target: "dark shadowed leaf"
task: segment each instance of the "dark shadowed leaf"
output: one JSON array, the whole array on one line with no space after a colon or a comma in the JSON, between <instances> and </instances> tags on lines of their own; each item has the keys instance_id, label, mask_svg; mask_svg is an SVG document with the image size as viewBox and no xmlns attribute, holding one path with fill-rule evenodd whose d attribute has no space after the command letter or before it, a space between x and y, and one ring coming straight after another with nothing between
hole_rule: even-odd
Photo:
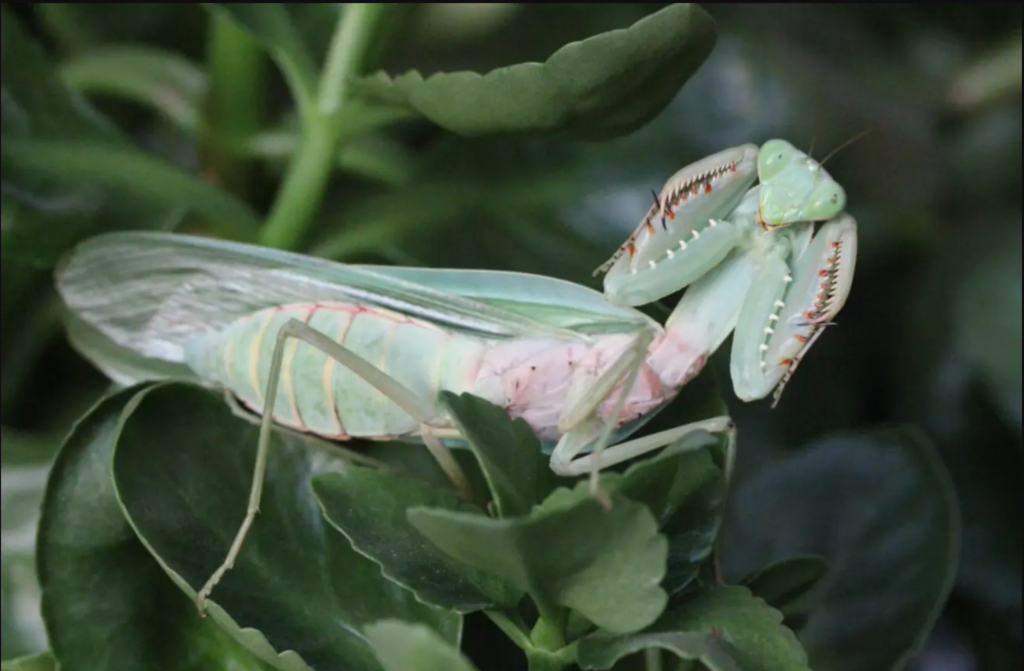
<instances>
[{"instance_id":1,"label":"dark shadowed leaf","mask_svg":"<svg viewBox=\"0 0 1024 671\"><path fill-rule=\"evenodd\" d=\"M159 669L169 671L202 671L213 668L239 668L253 671L270 669L208 619L200 619L188 597L172 584L132 530L118 502L111 471L113 455L124 421L148 392L134 387L104 399L75 427L54 464L43 507L37 554L39 575L43 591L43 611L52 648L64 671L95 671L99 669Z\"/></svg>"},{"instance_id":2,"label":"dark shadowed leaf","mask_svg":"<svg viewBox=\"0 0 1024 671\"><path fill-rule=\"evenodd\" d=\"M83 237L100 230L161 225L176 211L166 203L147 203L141 199L115 195L87 174L73 180L59 179L60 165L32 162L34 142L53 141L67 144L86 142L125 154L139 153L107 120L94 111L79 95L66 89L53 72L42 49L26 32L20 19L5 5L0 23L2 51L0 70L0 163L2 170L0 181L0 237L3 256L49 266L68 248Z\"/></svg>"},{"instance_id":3,"label":"dark shadowed leaf","mask_svg":"<svg viewBox=\"0 0 1024 671\"><path fill-rule=\"evenodd\" d=\"M58 666L51 652L47 651L36 655L7 660L0 664L0 671L58 671Z\"/></svg>"},{"instance_id":4,"label":"dark shadowed leaf","mask_svg":"<svg viewBox=\"0 0 1024 671\"><path fill-rule=\"evenodd\" d=\"M392 619L377 622L366 627L365 632L381 663L386 671L408 671L414 669L418 671L475 671L475 667L458 650L432 630L424 625L408 623Z\"/></svg>"},{"instance_id":5,"label":"dark shadowed leaf","mask_svg":"<svg viewBox=\"0 0 1024 671\"><path fill-rule=\"evenodd\" d=\"M970 268L955 288L955 319L957 344L965 357L977 368L990 391L990 395L1011 425L1020 431L1022 422L1022 322L1022 260L1021 227L1009 227L1007 233Z\"/></svg>"},{"instance_id":6,"label":"dark shadowed leaf","mask_svg":"<svg viewBox=\"0 0 1024 671\"><path fill-rule=\"evenodd\" d=\"M475 136L505 132L566 132L585 139L610 139L638 129L660 113L708 56L715 42L715 24L697 5L675 4L647 17L628 28L606 32L578 42L569 43L550 56L545 63L522 63L483 74L471 72L438 73L425 78L416 70L392 78L383 72L358 81L356 90L369 97L411 107L438 125L462 135Z\"/></svg>"},{"instance_id":7,"label":"dark shadowed leaf","mask_svg":"<svg viewBox=\"0 0 1024 671\"><path fill-rule=\"evenodd\" d=\"M428 484L365 468L352 467L317 477L313 480L314 491L328 521L342 532L359 552L380 564L385 576L415 592L424 602L465 612L496 606L515 607L523 593L499 578L456 561L420 534L409 522L405 511L411 507L420 506L482 514L480 510L459 502L454 493Z\"/></svg>"},{"instance_id":8,"label":"dark shadowed leaf","mask_svg":"<svg viewBox=\"0 0 1024 671\"><path fill-rule=\"evenodd\" d=\"M817 556L803 556L783 560L770 565L745 578L742 583L751 590L754 595L762 599L785 615L797 612L800 600L819 583L828 571L828 565L824 558Z\"/></svg>"},{"instance_id":9,"label":"dark shadowed leaf","mask_svg":"<svg viewBox=\"0 0 1024 671\"><path fill-rule=\"evenodd\" d=\"M828 439L773 467L739 489L732 505L725 556L730 575L741 576L770 562L805 553L822 554L829 563L829 572L809 596L810 615L799 633L815 671L885 671L903 669L918 652L948 596L957 565L960 539L958 506L946 472L924 435L909 429L886 429Z\"/></svg>"},{"instance_id":10,"label":"dark shadowed leaf","mask_svg":"<svg viewBox=\"0 0 1024 671\"><path fill-rule=\"evenodd\" d=\"M359 629L370 621L393 616L430 625L452 644L460 640L461 616L420 603L411 592L382 577L379 566L353 550L345 537L326 528L309 482L313 475L345 467L345 463L326 452L322 443L281 431L273 436L260 511L237 562L212 595L211 618L264 659L283 669L376 669L380 666ZM222 397L192 385L169 384L153 390L125 422L113 464L120 499L140 537L178 585L194 599L194 592L222 561L242 519L251 483L258 427L230 412Z\"/></svg>"},{"instance_id":11,"label":"dark shadowed leaf","mask_svg":"<svg viewBox=\"0 0 1024 671\"><path fill-rule=\"evenodd\" d=\"M571 608L599 626L614 632L636 631L655 620L666 604L667 594L658 586L664 575L668 546L648 508L614 493L612 509L607 512L589 493L588 483L582 483L573 490L558 489L526 518L494 519L466 513L417 507L408 512L411 523L445 552L471 566L497 575L530 594L543 612L552 613L559 605Z\"/></svg>"}]
</instances>

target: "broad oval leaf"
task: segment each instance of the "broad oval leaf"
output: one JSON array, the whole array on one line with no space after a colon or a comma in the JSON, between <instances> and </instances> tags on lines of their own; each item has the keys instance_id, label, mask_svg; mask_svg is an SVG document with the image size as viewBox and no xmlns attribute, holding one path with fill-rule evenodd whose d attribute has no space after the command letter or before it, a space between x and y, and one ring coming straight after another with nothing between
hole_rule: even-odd
<instances>
[{"instance_id":1,"label":"broad oval leaf","mask_svg":"<svg viewBox=\"0 0 1024 671\"><path fill-rule=\"evenodd\" d=\"M662 586L670 596L681 592L696 578L702 565L711 555L721 526L726 490L723 472L716 466L707 448L718 442L704 431L681 439L657 456L634 465L619 479L614 475L604 478L605 486L618 491L633 500L646 504L658 520L661 533L666 536L669 544L666 573Z\"/></svg>"},{"instance_id":2,"label":"broad oval leaf","mask_svg":"<svg viewBox=\"0 0 1024 671\"><path fill-rule=\"evenodd\" d=\"M578 663L585 669L607 669L623 655L647 648L664 648L683 659L698 659L714 671L811 671L806 654L791 631L782 625L782 615L741 587L721 587L697 594L682 601L668 611L652 626L643 632L614 639L601 635L593 635L582 640L579 646Z\"/></svg>"},{"instance_id":3,"label":"broad oval leaf","mask_svg":"<svg viewBox=\"0 0 1024 671\"><path fill-rule=\"evenodd\" d=\"M386 671L407 671L413 669L417 671L475 671L475 667L454 647L426 626L390 619L377 622L366 627L365 632L378 657Z\"/></svg>"},{"instance_id":4,"label":"broad oval leaf","mask_svg":"<svg viewBox=\"0 0 1024 671\"><path fill-rule=\"evenodd\" d=\"M313 481L313 488L327 520L349 539L357 551L380 564L385 576L413 591L425 602L463 612L469 612L497 606L515 608L523 593L499 578L456 561L420 534L409 522L405 511L417 506L482 514L480 510L459 502L454 493L420 482L365 468L350 467L342 471L317 476Z\"/></svg>"},{"instance_id":5,"label":"broad oval leaf","mask_svg":"<svg viewBox=\"0 0 1024 671\"><path fill-rule=\"evenodd\" d=\"M656 522L647 507L613 493L611 511L606 511L591 494L585 481L573 490L559 489L528 517L513 519L493 519L478 515L426 508L414 508L408 511L410 522L441 549L466 564L501 577L530 594L543 613L552 613L560 606L571 608L604 629L619 633L635 631L653 622L664 609L668 597L659 584L664 576L667 547L666 539L658 533Z\"/></svg>"},{"instance_id":6,"label":"broad oval leaf","mask_svg":"<svg viewBox=\"0 0 1024 671\"><path fill-rule=\"evenodd\" d=\"M674 4L639 21L628 28L610 31L562 47L542 63L521 63L482 74L471 72L438 73L425 78L416 70L392 78L383 72L356 81L353 90L385 102L408 106L435 123L460 135L473 136L510 132L564 132L583 139L610 139L635 131L660 113L709 55L717 38L714 22L700 7L691 4Z\"/></svg>"},{"instance_id":7,"label":"broad oval leaf","mask_svg":"<svg viewBox=\"0 0 1024 671\"><path fill-rule=\"evenodd\" d=\"M733 501L726 539L726 564L729 574L739 577L767 563L802 553L822 554L829 561L830 572L811 595L809 618L798 634L816 671L885 671L905 669L917 653L945 603L957 569L960 540L959 510L949 477L927 439L914 429L884 429L828 439L769 469L739 489Z\"/></svg>"},{"instance_id":8,"label":"broad oval leaf","mask_svg":"<svg viewBox=\"0 0 1024 671\"><path fill-rule=\"evenodd\" d=\"M102 400L71 432L54 464L44 500L37 550L38 572L43 590L42 607L51 645L63 671L95 671L107 669L160 669L164 671L203 671L213 668L236 668L248 671L267 671L271 669L241 647L210 620L198 618L194 604L172 584L132 530L118 502L110 466L123 423L148 391L132 387Z\"/></svg>"},{"instance_id":9,"label":"broad oval leaf","mask_svg":"<svg viewBox=\"0 0 1024 671\"><path fill-rule=\"evenodd\" d=\"M272 437L260 511L237 561L212 594L211 617L247 647L280 669L379 669L376 658L359 629L368 623L390 615L429 625L454 644L460 639L461 616L423 604L410 592L382 577L379 566L353 550L345 537L326 529L308 480L316 474L346 467L343 461L325 452L322 444L291 433L277 432ZM259 427L231 413L222 396L189 384L169 383L151 391L124 423L114 459L114 475L119 497L140 537L167 572L191 598L222 561L244 515L253 469Z\"/></svg>"}]
</instances>

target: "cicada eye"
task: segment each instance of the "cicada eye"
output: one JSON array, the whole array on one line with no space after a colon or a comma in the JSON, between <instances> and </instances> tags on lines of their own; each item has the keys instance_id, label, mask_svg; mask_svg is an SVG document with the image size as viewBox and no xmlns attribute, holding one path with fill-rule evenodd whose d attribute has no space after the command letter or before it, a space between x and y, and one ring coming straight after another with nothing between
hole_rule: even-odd
<instances>
[{"instance_id":1,"label":"cicada eye","mask_svg":"<svg viewBox=\"0 0 1024 671\"><path fill-rule=\"evenodd\" d=\"M780 139L767 141L761 148L758 157L758 174L761 181L769 180L778 174L792 159L795 149L790 143Z\"/></svg>"},{"instance_id":2,"label":"cicada eye","mask_svg":"<svg viewBox=\"0 0 1024 671\"><path fill-rule=\"evenodd\" d=\"M806 214L809 221L827 221L837 216L845 209L846 201L846 195L844 189L837 183L830 179L816 188L809 199Z\"/></svg>"}]
</instances>

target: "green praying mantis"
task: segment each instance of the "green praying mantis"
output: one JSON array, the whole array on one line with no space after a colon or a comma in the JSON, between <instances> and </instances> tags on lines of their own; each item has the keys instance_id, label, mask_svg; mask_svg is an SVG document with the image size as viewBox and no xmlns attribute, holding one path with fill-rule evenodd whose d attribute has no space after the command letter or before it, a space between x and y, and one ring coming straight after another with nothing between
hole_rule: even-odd
<instances>
[{"instance_id":1,"label":"green praying mantis","mask_svg":"<svg viewBox=\"0 0 1024 671\"><path fill-rule=\"evenodd\" d=\"M215 585L234 563L258 511L273 422L329 439L422 440L458 487L467 484L447 448L462 438L439 403L439 392L471 393L497 404L528 423L550 455L550 468L563 477L590 474L596 495L598 470L661 448L696 430L726 433L729 471L734 454L735 429L728 416L716 417L626 441L701 371L710 355L735 330L730 371L737 395L746 401L779 394L805 354L846 301L852 281L857 242L855 221L844 212L845 192L818 163L783 140L773 140L760 147L745 145L721 152L682 169L668 181L634 234L599 271L607 271L603 293L569 282L523 273L350 265L231 242L164 233L130 232L104 234L79 244L57 271L57 288L67 307L69 337L75 347L117 383L176 377L192 378L225 391L262 417L254 476L246 515L224 561L196 595L200 611ZM634 308L689 287L664 327Z\"/></svg>"}]
</instances>

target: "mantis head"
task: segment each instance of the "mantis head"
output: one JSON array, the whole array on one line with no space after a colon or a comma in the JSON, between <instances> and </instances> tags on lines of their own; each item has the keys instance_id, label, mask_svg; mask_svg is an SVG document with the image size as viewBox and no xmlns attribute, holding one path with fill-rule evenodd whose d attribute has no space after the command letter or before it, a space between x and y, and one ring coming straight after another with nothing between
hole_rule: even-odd
<instances>
[{"instance_id":1,"label":"mantis head","mask_svg":"<svg viewBox=\"0 0 1024 671\"><path fill-rule=\"evenodd\" d=\"M835 218L845 209L846 195L844 190L819 163L784 140L774 138L761 147L758 157L758 177L761 184L758 221L766 230L799 222L820 222Z\"/></svg>"}]
</instances>

